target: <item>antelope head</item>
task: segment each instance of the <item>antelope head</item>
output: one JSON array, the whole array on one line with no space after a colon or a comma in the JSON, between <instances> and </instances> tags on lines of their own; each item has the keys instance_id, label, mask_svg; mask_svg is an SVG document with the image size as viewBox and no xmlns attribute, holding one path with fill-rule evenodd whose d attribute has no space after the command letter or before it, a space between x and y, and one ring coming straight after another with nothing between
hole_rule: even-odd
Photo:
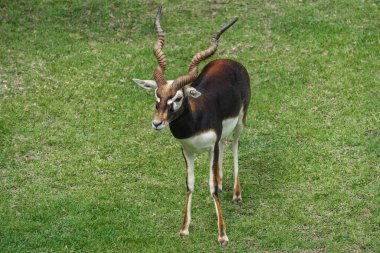
<instances>
[{"instance_id":1,"label":"antelope head","mask_svg":"<svg viewBox=\"0 0 380 253\"><path fill-rule=\"evenodd\" d=\"M238 18L236 18L219 30L213 38L210 45L207 49L196 54L191 60L187 74L174 80L165 80L165 71L167 63L166 57L162 49L164 45L165 39L164 33L161 27L160 22L162 7L160 6L154 23L158 38L154 46L153 51L158 64L153 73L154 80L145 80L133 79L134 82L145 89L155 89L156 107L156 111L152 123L153 130L161 130L180 115L184 105L184 101L186 97L197 98L203 94L189 85L198 77L198 67L200 62L211 56L216 52L220 35L236 22Z\"/></svg>"}]
</instances>

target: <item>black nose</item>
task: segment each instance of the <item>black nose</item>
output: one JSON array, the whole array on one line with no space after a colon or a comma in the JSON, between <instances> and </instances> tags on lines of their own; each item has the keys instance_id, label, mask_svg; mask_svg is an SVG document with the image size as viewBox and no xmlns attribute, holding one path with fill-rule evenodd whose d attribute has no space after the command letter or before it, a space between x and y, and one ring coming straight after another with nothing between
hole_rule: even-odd
<instances>
[{"instance_id":1,"label":"black nose","mask_svg":"<svg viewBox=\"0 0 380 253\"><path fill-rule=\"evenodd\" d=\"M158 121L154 120L152 122L153 126L157 128L159 126L162 124L162 121Z\"/></svg>"}]
</instances>

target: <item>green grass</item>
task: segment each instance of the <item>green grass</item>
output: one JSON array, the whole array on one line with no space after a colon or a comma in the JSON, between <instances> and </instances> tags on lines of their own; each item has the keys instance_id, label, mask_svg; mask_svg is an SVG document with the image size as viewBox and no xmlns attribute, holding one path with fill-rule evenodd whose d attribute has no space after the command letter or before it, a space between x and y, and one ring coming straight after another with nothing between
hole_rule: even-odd
<instances>
[{"instance_id":1,"label":"green grass","mask_svg":"<svg viewBox=\"0 0 380 253\"><path fill-rule=\"evenodd\" d=\"M347 252L378 252L380 248L380 59L380 18L379 1L218 1L164 1L163 27L167 35L165 51L169 61L167 77L174 78L184 74L193 54L207 47L216 29L236 16L240 17L238 23L222 36L218 51L213 58L229 58L237 60L247 66L252 82L252 100L246 129L241 138L240 161L240 178L243 189L243 205L232 205L232 157L230 146L226 149L224 191L220 197L230 242L224 249L218 246L216 216L208 185L208 163L206 154L196 160L196 181L189 238L179 239L178 232L182 223L186 189L184 163L178 144L167 129L164 133L153 132L150 125L154 109L154 96L132 84L131 78L150 79L156 63L151 50L156 37L152 25L158 1L36 1L15 1L5 0L0 2L0 252Z\"/></svg>"}]
</instances>

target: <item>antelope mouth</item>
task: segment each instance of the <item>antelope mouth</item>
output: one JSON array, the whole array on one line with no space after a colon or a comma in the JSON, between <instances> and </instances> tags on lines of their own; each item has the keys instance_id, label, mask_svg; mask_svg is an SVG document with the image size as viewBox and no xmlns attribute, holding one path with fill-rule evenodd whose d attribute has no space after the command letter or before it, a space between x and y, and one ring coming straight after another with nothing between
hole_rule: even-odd
<instances>
[{"instance_id":1,"label":"antelope mouth","mask_svg":"<svg viewBox=\"0 0 380 253\"><path fill-rule=\"evenodd\" d=\"M159 125L152 123L152 128L157 131L161 131L164 127L165 128L166 125L163 123L159 124Z\"/></svg>"}]
</instances>

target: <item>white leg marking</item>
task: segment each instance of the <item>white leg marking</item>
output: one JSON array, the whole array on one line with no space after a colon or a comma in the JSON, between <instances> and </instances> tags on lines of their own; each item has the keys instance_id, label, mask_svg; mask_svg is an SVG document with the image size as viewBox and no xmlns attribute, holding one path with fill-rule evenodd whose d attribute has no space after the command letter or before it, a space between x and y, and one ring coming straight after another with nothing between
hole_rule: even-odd
<instances>
[{"instance_id":1,"label":"white leg marking","mask_svg":"<svg viewBox=\"0 0 380 253\"><path fill-rule=\"evenodd\" d=\"M189 190L192 192L194 191L195 176L194 173L194 155L188 152L184 149L183 151L187 164L187 182Z\"/></svg>"},{"instance_id":2,"label":"white leg marking","mask_svg":"<svg viewBox=\"0 0 380 253\"><path fill-rule=\"evenodd\" d=\"M183 153L186 160L187 166L187 186L188 190L187 194L187 198L186 200L187 202L185 206L186 210L183 226L180 232L181 236L190 234L189 233L189 227L191 219L191 211L192 193L194 190L195 177L194 172L194 155L188 152L184 149L183 148Z\"/></svg>"},{"instance_id":3,"label":"white leg marking","mask_svg":"<svg viewBox=\"0 0 380 253\"><path fill-rule=\"evenodd\" d=\"M219 169L218 174L219 172L220 182L218 183L218 187L221 192L222 190L222 183L223 175L223 171L222 169L223 165L224 151L225 141L224 139L219 141Z\"/></svg>"},{"instance_id":4,"label":"white leg marking","mask_svg":"<svg viewBox=\"0 0 380 253\"><path fill-rule=\"evenodd\" d=\"M239 138L235 139L234 137L233 146L233 153L234 169L234 187L236 186L238 173L238 152Z\"/></svg>"},{"instance_id":5,"label":"white leg marking","mask_svg":"<svg viewBox=\"0 0 380 253\"><path fill-rule=\"evenodd\" d=\"M211 148L209 152L210 168L210 173L209 184L211 196L213 194L215 189L213 177L213 169L212 171L213 164L214 152L214 148Z\"/></svg>"},{"instance_id":6,"label":"white leg marking","mask_svg":"<svg viewBox=\"0 0 380 253\"><path fill-rule=\"evenodd\" d=\"M192 193L190 193L188 198L187 211L187 226L184 232L185 232L186 235L190 234L189 233L189 227L191 219L191 207L192 197Z\"/></svg>"},{"instance_id":7,"label":"white leg marking","mask_svg":"<svg viewBox=\"0 0 380 253\"><path fill-rule=\"evenodd\" d=\"M243 113L241 112L239 116L239 119L237 124L234 130L233 137L233 150L234 170L234 192L233 201L237 203L241 201L241 190L238 175L239 168L238 167L238 155L239 139L241 132L243 129L243 125L242 121L243 117Z\"/></svg>"}]
</instances>

